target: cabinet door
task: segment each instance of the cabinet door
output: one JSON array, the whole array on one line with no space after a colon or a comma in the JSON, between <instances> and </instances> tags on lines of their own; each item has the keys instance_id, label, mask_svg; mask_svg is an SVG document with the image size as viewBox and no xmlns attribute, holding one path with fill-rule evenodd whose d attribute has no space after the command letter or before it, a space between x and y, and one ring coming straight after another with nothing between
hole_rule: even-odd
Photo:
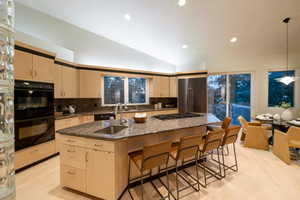
<instances>
[{"instance_id":1,"label":"cabinet door","mask_svg":"<svg viewBox=\"0 0 300 200\"><path fill-rule=\"evenodd\" d=\"M52 59L47 58L35 55L33 55L33 68L34 80L38 81L45 82L53 83L54 63L54 60Z\"/></svg>"},{"instance_id":2,"label":"cabinet door","mask_svg":"<svg viewBox=\"0 0 300 200\"><path fill-rule=\"evenodd\" d=\"M159 77L159 83L160 93L160 97L169 97L169 77Z\"/></svg>"},{"instance_id":3,"label":"cabinet door","mask_svg":"<svg viewBox=\"0 0 300 200\"><path fill-rule=\"evenodd\" d=\"M78 73L76 69L68 67L63 67L62 65L62 80L63 94L63 98L77 98L78 96Z\"/></svg>"},{"instance_id":4,"label":"cabinet door","mask_svg":"<svg viewBox=\"0 0 300 200\"><path fill-rule=\"evenodd\" d=\"M156 76L154 76L150 82L151 86L150 85L151 91L150 96L153 97L160 97L160 77Z\"/></svg>"},{"instance_id":5,"label":"cabinet door","mask_svg":"<svg viewBox=\"0 0 300 200\"><path fill-rule=\"evenodd\" d=\"M53 76L54 84L54 94L55 98L61 98L63 97L62 82L62 67L59 65L55 65L54 68L54 72Z\"/></svg>"},{"instance_id":6,"label":"cabinet door","mask_svg":"<svg viewBox=\"0 0 300 200\"><path fill-rule=\"evenodd\" d=\"M170 77L169 79L170 93L170 97L177 97L178 95L178 88L177 90L178 86L177 78L175 77Z\"/></svg>"},{"instance_id":7,"label":"cabinet door","mask_svg":"<svg viewBox=\"0 0 300 200\"><path fill-rule=\"evenodd\" d=\"M15 72L15 77L16 79L25 80L33 80L33 55L29 53L24 52L19 50L15 50L14 64Z\"/></svg>"},{"instance_id":8,"label":"cabinet door","mask_svg":"<svg viewBox=\"0 0 300 200\"><path fill-rule=\"evenodd\" d=\"M79 73L79 86L80 84L79 90L80 94L80 98L100 98L101 96L101 73L97 71L85 70L80 70Z\"/></svg>"},{"instance_id":9,"label":"cabinet door","mask_svg":"<svg viewBox=\"0 0 300 200\"><path fill-rule=\"evenodd\" d=\"M115 162L115 157L114 153L96 150L91 150L88 152L87 167L87 193L100 198L105 199L111 199L111 200L115 199Z\"/></svg>"}]
</instances>

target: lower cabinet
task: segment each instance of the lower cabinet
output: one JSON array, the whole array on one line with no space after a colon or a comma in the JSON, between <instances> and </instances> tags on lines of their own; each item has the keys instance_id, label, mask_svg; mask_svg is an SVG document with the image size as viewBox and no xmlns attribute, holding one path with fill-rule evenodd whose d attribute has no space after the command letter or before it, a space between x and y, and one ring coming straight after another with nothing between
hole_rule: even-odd
<instances>
[{"instance_id":1,"label":"lower cabinet","mask_svg":"<svg viewBox=\"0 0 300 200\"><path fill-rule=\"evenodd\" d=\"M87 193L97 197L99 197L103 199L114 199L114 193L115 188L111 186L115 185L114 180L115 180L114 173L114 161L115 163L114 153L94 149L88 151L87 168L86 172L87 174L86 181L87 189Z\"/></svg>"},{"instance_id":2,"label":"lower cabinet","mask_svg":"<svg viewBox=\"0 0 300 200\"><path fill-rule=\"evenodd\" d=\"M32 147L27 148L22 150L16 151L15 156L15 169L19 169L26 166L34 163L38 161L48 157L55 154L56 152L55 146L55 142L54 140L42 144L36 145Z\"/></svg>"},{"instance_id":3,"label":"lower cabinet","mask_svg":"<svg viewBox=\"0 0 300 200\"><path fill-rule=\"evenodd\" d=\"M116 200L125 188L127 184L127 176L123 174L128 170L123 163L128 163L127 156L127 147L124 142L112 142L71 136L59 135L60 151L60 164L61 168L60 173L62 186L77 190L102 199L112 200ZM123 156L117 156L115 155L122 151Z\"/></svg>"}]
</instances>

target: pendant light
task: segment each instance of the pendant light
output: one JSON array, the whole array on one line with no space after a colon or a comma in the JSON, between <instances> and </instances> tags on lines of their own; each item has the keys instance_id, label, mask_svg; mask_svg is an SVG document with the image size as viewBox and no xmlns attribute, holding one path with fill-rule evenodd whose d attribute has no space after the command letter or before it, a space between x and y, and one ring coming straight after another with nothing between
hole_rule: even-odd
<instances>
[{"instance_id":1,"label":"pendant light","mask_svg":"<svg viewBox=\"0 0 300 200\"><path fill-rule=\"evenodd\" d=\"M286 85L288 85L293 82L295 81L295 77L293 76L289 76L288 72L289 60L289 29L288 25L290 21L290 18L288 17L284 19L283 22L284 23L286 24L286 53L286 76L285 76L281 78L275 79L278 81Z\"/></svg>"}]
</instances>

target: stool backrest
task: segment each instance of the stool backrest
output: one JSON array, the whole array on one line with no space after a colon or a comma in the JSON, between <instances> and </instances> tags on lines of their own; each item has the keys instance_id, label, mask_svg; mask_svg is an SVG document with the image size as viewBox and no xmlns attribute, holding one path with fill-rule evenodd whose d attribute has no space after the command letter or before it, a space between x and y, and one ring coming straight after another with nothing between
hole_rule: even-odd
<instances>
[{"instance_id":1,"label":"stool backrest","mask_svg":"<svg viewBox=\"0 0 300 200\"><path fill-rule=\"evenodd\" d=\"M231 126L233 127L229 127L225 133L224 138L223 136L222 146L227 145L225 144L230 144L235 143L238 137L238 135L240 131L240 126Z\"/></svg>"},{"instance_id":2,"label":"stool backrest","mask_svg":"<svg viewBox=\"0 0 300 200\"><path fill-rule=\"evenodd\" d=\"M169 156L169 154L171 150L171 141L166 141L168 142L165 142L153 145L147 146L144 147L143 152L142 169L145 170L151 169L159 166L166 165L168 164Z\"/></svg>"},{"instance_id":3,"label":"stool backrest","mask_svg":"<svg viewBox=\"0 0 300 200\"><path fill-rule=\"evenodd\" d=\"M181 160L189 158L194 157L196 156L199 149L199 147L202 143L203 141L202 137L203 137L201 133L200 135L188 136L182 137L180 140L180 142L177 155L177 160Z\"/></svg>"},{"instance_id":4,"label":"stool backrest","mask_svg":"<svg viewBox=\"0 0 300 200\"><path fill-rule=\"evenodd\" d=\"M230 125L232 120L230 117L229 117L225 117L223 123L222 124L222 128L226 130L226 128L227 130Z\"/></svg>"},{"instance_id":5,"label":"stool backrest","mask_svg":"<svg viewBox=\"0 0 300 200\"><path fill-rule=\"evenodd\" d=\"M225 130L221 129L220 129L213 131L209 131L204 143L203 152L211 151L212 150L216 149L221 145L223 136L225 135Z\"/></svg>"},{"instance_id":6,"label":"stool backrest","mask_svg":"<svg viewBox=\"0 0 300 200\"><path fill-rule=\"evenodd\" d=\"M245 119L244 117L240 116L239 115L238 119L242 127L243 131L245 131L246 132L248 127L248 123Z\"/></svg>"}]
</instances>

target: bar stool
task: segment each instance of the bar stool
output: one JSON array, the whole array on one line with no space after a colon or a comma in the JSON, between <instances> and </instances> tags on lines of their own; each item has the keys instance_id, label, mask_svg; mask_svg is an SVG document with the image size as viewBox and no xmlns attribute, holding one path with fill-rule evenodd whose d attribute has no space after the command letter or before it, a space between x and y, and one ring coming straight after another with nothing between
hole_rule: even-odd
<instances>
[{"instance_id":1,"label":"bar stool","mask_svg":"<svg viewBox=\"0 0 300 200\"><path fill-rule=\"evenodd\" d=\"M213 177L217 178L219 180L223 178L221 169L222 165L221 164L219 148L222 143L223 136L225 135L225 130L221 129L218 129L214 131L209 131L204 141L204 144L200 146L199 150L200 154L199 159L203 160L205 159L207 160L199 163L198 162L198 166L204 170L204 184L201 183L202 186L206 188L207 184L207 179ZM213 169L208 167L205 163L208 162L208 155L211 155L211 160L215 161L213 157L214 151L216 151L218 159L216 163L218 164L218 172ZM206 172L210 174L212 176L206 177Z\"/></svg>"},{"instance_id":2,"label":"bar stool","mask_svg":"<svg viewBox=\"0 0 300 200\"><path fill-rule=\"evenodd\" d=\"M176 173L175 171L176 179L176 191L177 193L176 198L172 195L175 199L179 199L179 192L192 187L195 191L199 191L200 190L200 186L198 168L198 157L199 147L202 143L203 139L202 138L202 133L201 135L189 136L181 137L179 143L173 143L172 146L172 150L171 157L175 162ZM196 178L193 176L188 172L187 172L183 166L189 163L195 163ZM179 189L178 182L178 177L179 177L186 182L189 186ZM184 176L179 173L179 171L181 171L197 183L191 184ZM181 165L179 167L178 164L179 161L181 161ZM178 171L178 167L183 168ZM197 188L194 186L197 185Z\"/></svg>"},{"instance_id":3,"label":"bar stool","mask_svg":"<svg viewBox=\"0 0 300 200\"><path fill-rule=\"evenodd\" d=\"M224 171L224 173L223 177L227 176L226 175L226 170L230 169L231 170L236 172L237 170L238 172L238 164L237 159L235 145L236 140L237 142L238 135L240 131L240 126L232 126L227 129L223 138L222 143L220 146L222 153L222 163L221 163L223 167ZM228 152L228 145L229 145L232 144L233 148L235 162L234 165L230 166L226 165L224 155L224 147L226 146Z\"/></svg>"},{"instance_id":4,"label":"bar stool","mask_svg":"<svg viewBox=\"0 0 300 200\"><path fill-rule=\"evenodd\" d=\"M213 131L221 128L225 130L230 126L232 120L233 119L229 117L225 117L221 126L215 125L208 125L207 128L208 131Z\"/></svg>"},{"instance_id":5,"label":"bar stool","mask_svg":"<svg viewBox=\"0 0 300 200\"><path fill-rule=\"evenodd\" d=\"M129 154L129 166L128 181L128 185L133 181L135 181L139 180L141 184L141 193L142 199L144 199L143 190L143 186L144 180L146 177L150 177L150 181L149 181L156 191L160 196L163 200L165 198L159 191L157 187L155 185L152 180L152 171L154 168L158 168L158 173L160 174L162 172L166 172L167 184L168 185L164 184L159 175L158 174L158 179L168 192L168 199L170 199L169 179L168 168L169 157L171 150L171 142L169 141L153 145L145 146L142 151L137 151ZM133 179L130 179L131 164L131 161L135 164L138 169L141 176L138 177ZM134 198L133 197L130 191L130 188L128 187L128 191L131 198L132 199ZM165 168L161 170L161 166L165 166ZM147 173L145 172L150 171Z\"/></svg>"}]
</instances>

